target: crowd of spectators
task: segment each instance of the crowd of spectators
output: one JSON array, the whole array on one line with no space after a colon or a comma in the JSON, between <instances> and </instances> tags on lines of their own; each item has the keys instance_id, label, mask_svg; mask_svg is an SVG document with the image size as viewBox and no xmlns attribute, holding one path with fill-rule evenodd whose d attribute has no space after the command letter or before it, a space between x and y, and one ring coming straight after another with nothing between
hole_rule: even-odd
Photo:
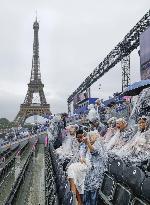
<instances>
[{"instance_id":1,"label":"crowd of spectators","mask_svg":"<svg viewBox=\"0 0 150 205\"><path fill-rule=\"evenodd\" d=\"M73 205L77 204L94 205L96 204L97 194L98 189L101 187L104 173L107 169L108 162L115 159L120 159L129 165L133 165L141 167L150 159L150 118L146 115L138 116L136 121L130 125L130 118L129 118L132 108L127 102L125 106L129 107L128 115L119 116L115 113L116 109L116 105L114 105L110 108L112 112L108 112L108 108L101 104L101 103L98 99L94 105L90 105L88 115L76 116L69 118L66 117L64 121L64 116L55 116L51 121L48 130L49 141L54 145L55 151L63 167L64 171L67 176L73 196Z\"/></svg>"}]
</instances>

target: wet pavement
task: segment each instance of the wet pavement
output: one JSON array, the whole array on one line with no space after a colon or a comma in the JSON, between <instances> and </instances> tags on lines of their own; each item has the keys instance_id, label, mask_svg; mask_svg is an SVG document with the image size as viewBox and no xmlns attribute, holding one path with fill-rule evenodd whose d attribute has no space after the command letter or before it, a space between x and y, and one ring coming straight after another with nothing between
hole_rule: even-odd
<instances>
[{"instance_id":1,"label":"wet pavement","mask_svg":"<svg viewBox=\"0 0 150 205\"><path fill-rule=\"evenodd\" d=\"M43 144L39 144L37 156L36 154L34 161L33 173L32 180L32 184L30 188L30 192L28 200L28 205L38 204L43 205L45 204L45 175L44 173L45 169L44 152L44 146Z\"/></svg>"}]
</instances>

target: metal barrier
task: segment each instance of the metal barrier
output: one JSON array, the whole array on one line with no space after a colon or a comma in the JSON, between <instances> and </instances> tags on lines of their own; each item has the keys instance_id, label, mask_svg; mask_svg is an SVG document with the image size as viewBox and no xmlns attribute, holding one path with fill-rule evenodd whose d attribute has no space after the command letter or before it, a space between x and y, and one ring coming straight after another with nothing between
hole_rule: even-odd
<instances>
[{"instance_id":1,"label":"metal barrier","mask_svg":"<svg viewBox=\"0 0 150 205\"><path fill-rule=\"evenodd\" d=\"M50 154L48 148L45 148L45 204L48 205L54 205L58 204L57 190L56 187L54 175L52 163Z\"/></svg>"},{"instance_id":2,"label":"metal barrier","mask_svg":"<svg viewBox=\"0 0 150 205\"><path fill-rule=\"evenodd\" d=\"M73 198L72 196L72 192L70 191L70 187L66 176L64 170L63 172L63 167L60 163L58 159L58 157L55 153L55 150L52 144L50 144L49 147L49 151L51 159L52 166L54 175L55 177L56 189L59 202L59 205L72 205ZM49 202L48 204L50 204Z\"/></svg>"}]
</instances>

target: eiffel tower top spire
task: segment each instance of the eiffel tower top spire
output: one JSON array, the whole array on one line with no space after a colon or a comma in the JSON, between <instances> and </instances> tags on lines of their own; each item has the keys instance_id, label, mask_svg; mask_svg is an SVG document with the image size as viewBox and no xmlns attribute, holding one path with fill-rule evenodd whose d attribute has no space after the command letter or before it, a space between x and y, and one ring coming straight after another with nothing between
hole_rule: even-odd
<instances>
[{"instance_id":1,"label":"eiffel tower top spire","mask_svg":"<svg viewBox=\"0 0 150 205\"><path fill-rule=\"evenodd\" d=\"M38 36L39 26L39 22L37 20L37 14L36 17L34 24L33 22L34 35L33 48L32 68L31 73L30 83L40 83L41 81L40 65L39 54L39 41Z\"/></svg>"},{"instance_id":2,"label":"eiffel tower top spire","mask_svg":"<svg viewBox=\"0 0 150 205\"><path fill-rule=\"evenodd\" d=\"M37 20L37 9L36 11L36 22Z\"/></svg>"}]
</instances>

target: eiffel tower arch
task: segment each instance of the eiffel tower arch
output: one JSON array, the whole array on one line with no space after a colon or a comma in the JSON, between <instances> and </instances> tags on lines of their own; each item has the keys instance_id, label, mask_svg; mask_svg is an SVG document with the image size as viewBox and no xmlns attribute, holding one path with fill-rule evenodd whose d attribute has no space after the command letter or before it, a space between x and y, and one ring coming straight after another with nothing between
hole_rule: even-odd
<instances>
[{"instance_id":1,"label":"eiffel tower arch","mask_svg":"<svg viewBox=\"0 0 150 205\"><path fill-rule=\"evenodd\" d=\"M36 17L36 19L33 25L34 33L33 51L32 66L30 81L28 85L28 90L24 101L23 104L20 105L20 110L17 115L14 121L17 124L24 124L25 120L29 117L36 115L40 115L41 116L46 115L50 115L51 113L49 104L47 104L43 88L44 88L44 84L42 83L40 69L39 50L39 42L38 38L39 24ZM34 94L38 94L39 95L40 103L33 103L33 100Z\"/></svg>"}]
</instances>

